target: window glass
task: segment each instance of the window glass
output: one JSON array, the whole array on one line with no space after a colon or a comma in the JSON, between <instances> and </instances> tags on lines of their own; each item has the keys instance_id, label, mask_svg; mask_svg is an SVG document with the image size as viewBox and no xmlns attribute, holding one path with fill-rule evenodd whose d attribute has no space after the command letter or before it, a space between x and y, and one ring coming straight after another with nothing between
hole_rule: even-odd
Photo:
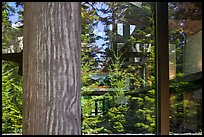
<instances>
[{"instance_id":1,"label":"window glass","mask_svg":"<svg viewBox=\"0 0 204 137\"><path fill-rule=\"evenodd\" d=\"M170 132L175 133L202 133L202 78L202 2L171 2L167 5L169 5L169 68L170 90Z\"/></svg>"},{"instance_id":2,"label":"window glass","mask_svg":"<svg viewBox=\"0 0 204 137\"><path fill-rule=\"evenodd\" d=\"M152 6L150 2L82 2L82 101L82 134L98 134L103 133L112 134L137 134L141 133L150 134L155 134L155 81L154 42L154 23Z\"/></svg>"}]
</instances>

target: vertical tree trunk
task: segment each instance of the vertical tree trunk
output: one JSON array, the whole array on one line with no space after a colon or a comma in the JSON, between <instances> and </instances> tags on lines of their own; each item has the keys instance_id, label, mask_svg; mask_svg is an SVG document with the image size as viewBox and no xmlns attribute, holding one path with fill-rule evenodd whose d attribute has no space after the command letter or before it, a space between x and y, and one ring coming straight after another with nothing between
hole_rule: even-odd
<instances>
[{"instance_id":1,"label":"vertical tree trunk","mask_svg":"<svg viewBox=\"0 0 204 137\"><path fill-rule=\"evenodd\" d=\"M80 72L81 64L81 19L80 2L31 2L25 3L24 20L24 31L23 70L23 134L62 135L77 135L81 134L81 107L80 103L81 95L81 86L80 82L81 76Z\"/></svg>"}]
</instances>

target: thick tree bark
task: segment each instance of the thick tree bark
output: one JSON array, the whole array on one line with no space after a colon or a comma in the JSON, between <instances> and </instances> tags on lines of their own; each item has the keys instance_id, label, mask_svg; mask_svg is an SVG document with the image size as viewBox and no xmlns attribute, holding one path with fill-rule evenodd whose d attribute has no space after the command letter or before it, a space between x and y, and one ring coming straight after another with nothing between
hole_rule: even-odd
<instances>
[{"instance_id":1,"label":"thick tree bark","mask_svg":"<svg viewBox=\"0 0 204 137\"><path fill-rule=\"evenodd\" d=\"M81 83L80 85L81 73L80 69L81 67L81 20L80 2L31 2L25 3L24 16L24 32L23 71L23 134L32 135L32 134L51 135L77 135L81 134L81 105L80 101L81 97Z\"/></svg>"}]
</instances>

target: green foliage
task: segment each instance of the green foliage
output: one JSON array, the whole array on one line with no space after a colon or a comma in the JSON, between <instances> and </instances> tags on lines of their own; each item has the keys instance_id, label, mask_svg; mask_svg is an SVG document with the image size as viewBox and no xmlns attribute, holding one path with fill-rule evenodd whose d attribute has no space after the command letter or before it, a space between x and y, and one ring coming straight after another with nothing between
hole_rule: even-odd
<instances>
[{"instance_id":1,"label":"green foliage","mask_svg":"<svg viewBox=\"0 0 204 137\"><path fill-rule=\"evenodd\" d=\"M82 96L81 104L83 113L83 115L91 115L92 110L96 109L95 108L94 103L94 99L92 97L88 96Z\"/></svg>"},{"instance_id":2,"label":"green foliage","mask_svg":"<svg viewBox=\"0 0 204 137\"><path fill-rule=\"evenodd\" d=\"M22 36L23 31L22 30L21 28L11 28L13 27L5 29L3 33L2 34L2 49L5 49L12 45L14 45L14 50L18 52L20 52L17 47L20 41L19 42L18 37Z\"/></svg>"},{"instance_id":3,"label":"green foliage","mask_svg":"<svg viewBox=\"0 0 204 137\"><path fill-rule=\"evenodd\" d=\"M114 99L110 97L108 101L113 102L112 107L109 108L106 114L99 116L92 116L91 119L92 120L90 123L90 117L83 117L83 132L88 134L91 129L91 133L147 133L153 133L155 129L155 109L154 111L155 105L155 95L154 90L150 90L145 93L138 94L137 96L125 96L125 101L116 101L118 100L122 100L122 96L128 93L127 88L123 87L128 87L127 78L132 75L132 79L136 80L136 76L131 73L127 73L129 72L125 69L124 69L121 62L115 59L115 63L113 60L109 67L109 81L110 86L113 90L114 95ZM90 112L95 109L94 104L94 98L89 98L87 103L82 103L82 114L92 113ZM128 105L125 103L127 100L129 105L131 102L134 107L130 109ZM111 96L106 94L99 97L95 97L95 99L106 96ZM89 129L90 128L94 126L95 128ZM83 98L81 102L84 102ZM122 102L125 104L120 104ZM100 121L99 119L104 119ZM152 77L149 79L153 79Z\"/></svg>"},{"instance_id":4,"label":"green foliage","mask_svg":"<svg viewBox=\"0 0 204 137\"><path fill-rule=\"evenodd\" d=\"M7 28L11 27L11 21L9 20L9 16L14 15L12 14L16 12L15 11L12 7L7 4L7 2L2 2L2 24L3 30Z\"/></svg>"},{"instance_id":5,"label":"green foliage","mask_svg":"<svg viewBox=\"0 0 204 137\"><path fill-rule=\"evenodd\" d=\"M125 128L125 124L127 124L126 121L126 116L128 109L129 108L125 105L119 105L121 106L116 107L118 106L115 106L109 109L108 114L107 112L107 117L109 125L110 125L110 129L108 129L112 132L110 133L125 133L126 129Z\"/></svg>"},{"instance_id":6,"label":"green foliage","mask_svg":"<svg viewBox=\"0 0 204 137\"><path fill-rule=\"evenodd\" d=\"M2 113L2 133L21 133L22 131L22 80L21 76L18 75L18 67L16 64L4 62L2 64Z\"/></svg>"}]
</instances>

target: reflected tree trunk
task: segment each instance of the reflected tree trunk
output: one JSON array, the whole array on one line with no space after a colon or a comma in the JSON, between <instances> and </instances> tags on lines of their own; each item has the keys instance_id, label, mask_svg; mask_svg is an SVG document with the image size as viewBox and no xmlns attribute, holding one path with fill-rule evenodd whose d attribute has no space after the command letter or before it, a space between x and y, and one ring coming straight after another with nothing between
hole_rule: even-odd
<instances>
[{"instance_id":1,"label":"reflected tree trunk","mask_svg":"<svg viewBox=\"0 0 204 137\"><path fill-rule=\"evenodd\" d=\"M31 2L25 3L24 16L24 31L23 72L23 135L77 135L81 134L81 106L80 102L81 96L81 86L80 82L81 76L81 32L81 6L79 2Z\"/></svg>"}]
</instances>

